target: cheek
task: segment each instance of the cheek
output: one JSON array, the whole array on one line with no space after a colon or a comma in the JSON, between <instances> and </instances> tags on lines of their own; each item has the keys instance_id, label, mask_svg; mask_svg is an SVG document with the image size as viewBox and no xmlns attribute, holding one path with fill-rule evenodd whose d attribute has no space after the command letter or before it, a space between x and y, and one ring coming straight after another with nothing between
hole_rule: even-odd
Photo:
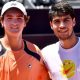
<instances>
[{"instance_id":1,"label":"cheek","mask_svg":"<svg viewBox=\"0 0 80 80\"><path fill-rule=\"evenodd\" d=\"M4 22L3 24L3 28L4 26L5 28L9 26L9 22Z\"/></svg>"},{"instance_id":2,"label":"cheek","mask_svg":"<svg viewBox=\"0 0 80 80\"><path fill-rule=\"evenodd\" d=\"M26 24L24 22L19 25L20 29L22 29L23 27L23 30L26 26Z\"/></svg>"},{"instance_id":3,"label":"cheek","mask_svg":"<svg viewBox=\"0 0 80 80\"><path fill-rule=\"evenodd\" d=\"M68 27L69 29L73 30L74 26L74 24L69 24Z\"/></svg>"},{"instance_id":4,"label":"cheek","mask_svg":"<svg viewBox=\"0 0 80 80\"><path fill-rule=\"evenodd\" d=\"M59 27L58 26L54 24L55 25L52 25L53 30L55 30Z\"/></svg>"},{"instance_id":5,"label":"cheek","mask_svg":"<svg viewBox=\"0 0 80 80\"><path fill-rule=\"evenodd\" d=\"M6 26L6 22L4 20L2 23L3 28L4 27Z\"/></svg>"},{"instance_id":6,"label":"cheek","mask_svg":"<svg viewBox=\"0 0 80 80\"><path fill-rule=\"evenodd\" d=\"M58 34L58 30L57 27L53 27L53 32L57 35Z\"/></svg>"},{"instance_id":7,"label":"cheek","mask_svg":"<svg viewBox=\"0 0 80 80\"><path fill-rule=\"evenodd\" d=\"M72 21L68 23L68 27L69 25L72 29L75 25L75 23L76 22Z\"/></svg>"}]
</instances>

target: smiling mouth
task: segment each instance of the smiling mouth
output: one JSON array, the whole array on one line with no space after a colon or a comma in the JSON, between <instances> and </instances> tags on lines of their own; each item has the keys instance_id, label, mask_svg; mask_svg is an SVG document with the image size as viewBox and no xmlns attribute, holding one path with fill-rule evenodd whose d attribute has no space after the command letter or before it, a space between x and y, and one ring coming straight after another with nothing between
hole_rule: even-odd
<instances>
[{"instance_id":1,"label":"smiling mouth","mask_svg":"<svg viewBox=\"0 0 80 80\"><path fill-rule=\"evenodd\" d=\"M19 32L19 29L12 29L9 31L14 32Z\"/></svg>"},{"instance_id":2,"label":"smiling mouth","mask_svg":"<svg viewBox=\"0 0 80 80\"><path fill-rule=\"evenodd\" d=\"M64 33L68 31L67 29L59 29L58 32Z\"/></svg>"},{"instance_id":3,"label":"smiling mouth","mask_svg":"<svg viewBox=\"0 0 80 80\"><path fill-rule=\"evenodd\" d=\"M60 31L57 32L64 33L65 33L69 30L62 30Z\"/></svg>"}]
</instances>

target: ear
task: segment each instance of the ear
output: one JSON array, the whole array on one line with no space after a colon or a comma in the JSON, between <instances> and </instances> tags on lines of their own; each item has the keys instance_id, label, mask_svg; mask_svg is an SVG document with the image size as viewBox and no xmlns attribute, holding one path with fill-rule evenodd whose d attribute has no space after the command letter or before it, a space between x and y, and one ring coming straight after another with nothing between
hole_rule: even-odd
<instances>
[{"instance_id":1,"label":"ear","mask_svg":"<svg viewBox=\"0 0 80 80\"><path fill-rule=\"evenodd\" d=\"M53 27L51 26L53 26L51 20L50 22L50 26L53 31Z\"/></svg>"},{"instance_id":2,"label":"ear","mask_svg":"<svg viewBox=\"0 0 80 80\"><path fill-rule=\"evenodd\" d=\"M0 22L3 28L3 21L1 15L0 17Z\"/></svg>"},{"instance_id":3,"label":"ear","mask_svg":"<svg viewBox=\"0 0 80 80\"><path fill-rule=\"evenodd\" d=\"M76 22L75 18L73 18L73 28L75 26Z\"/></svg>"},{"instance_id":4,"label":"ear","mask_svg":"<svg viewBox=\"0 0 80 80\"><path fill-rule=\"evenodd\" d=\"M25 16L25 21L27 24L30 18L30 16Z\"/></svg>"},{"instance_id":5,"label":"ear","mask_svg":"<svg viewBox=\"0 0 80 80\"><path fill-rule=\"evenodd\" d=\"M30 16L25 16L25 28L30 18Z\"/></svg>"}]
</instances>

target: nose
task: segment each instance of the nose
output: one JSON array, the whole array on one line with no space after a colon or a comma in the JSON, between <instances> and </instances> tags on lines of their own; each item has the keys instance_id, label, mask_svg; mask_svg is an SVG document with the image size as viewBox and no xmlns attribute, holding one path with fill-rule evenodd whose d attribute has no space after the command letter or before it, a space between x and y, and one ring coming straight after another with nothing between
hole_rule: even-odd
<instances>
[{"instance_id":1,"label":"nose","mask_svg":"<svg viewBox=\"0 0 80 80\"><path fill-rule=\"evenodd\" d=\"M12 23L17 23L17 19L15 17L13 20L12 18Z\"/></svg>"},{"instance_id":2,"label":"nose","mask_svg":"<svg viewBox=\"0 0 80 80\"><path fill-rule=\"evenodd\" d=\"M63 22L61 22L59 27L62 28L66 27L65 26L65 23Z\"/></svg>"},{"instance_id":3,"label":"nose","mask_svg":"<svg viewBox=\"0 0 80 80\"><path fill-rule=\"evenodd\" d=\"M19 24L18 23L17 19L16 18L12 20L12 23L15 25Z\"/></svg>"}]
</instances>

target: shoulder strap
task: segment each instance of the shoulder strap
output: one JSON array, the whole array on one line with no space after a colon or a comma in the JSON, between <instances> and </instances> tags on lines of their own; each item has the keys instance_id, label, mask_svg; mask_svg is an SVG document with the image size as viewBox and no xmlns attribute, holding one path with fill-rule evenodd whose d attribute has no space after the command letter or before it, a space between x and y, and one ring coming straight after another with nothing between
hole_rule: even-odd
<instances>
[{"instance_id":1,"label":"shoulder strap","mask_svg":"<svg viewBox=\"0 0 80 80\"><path fill-rule=\"evenodd\" d=\"M35 58L40 61L41 58L39 54L36 53L31 51L27 48L26 41L24 39L24 49L27 53Z\"/></svg>"},{"instance_id":2,"label":"shoulder strap","mask_svg":"<svg viewBox=\"0 0 80 80\"><path fill-rule=\"evenodd\" d=\"M3 46L1 42L0 43L0 56L4 54L6 50Z\"/></svg>"}]
</instances>

